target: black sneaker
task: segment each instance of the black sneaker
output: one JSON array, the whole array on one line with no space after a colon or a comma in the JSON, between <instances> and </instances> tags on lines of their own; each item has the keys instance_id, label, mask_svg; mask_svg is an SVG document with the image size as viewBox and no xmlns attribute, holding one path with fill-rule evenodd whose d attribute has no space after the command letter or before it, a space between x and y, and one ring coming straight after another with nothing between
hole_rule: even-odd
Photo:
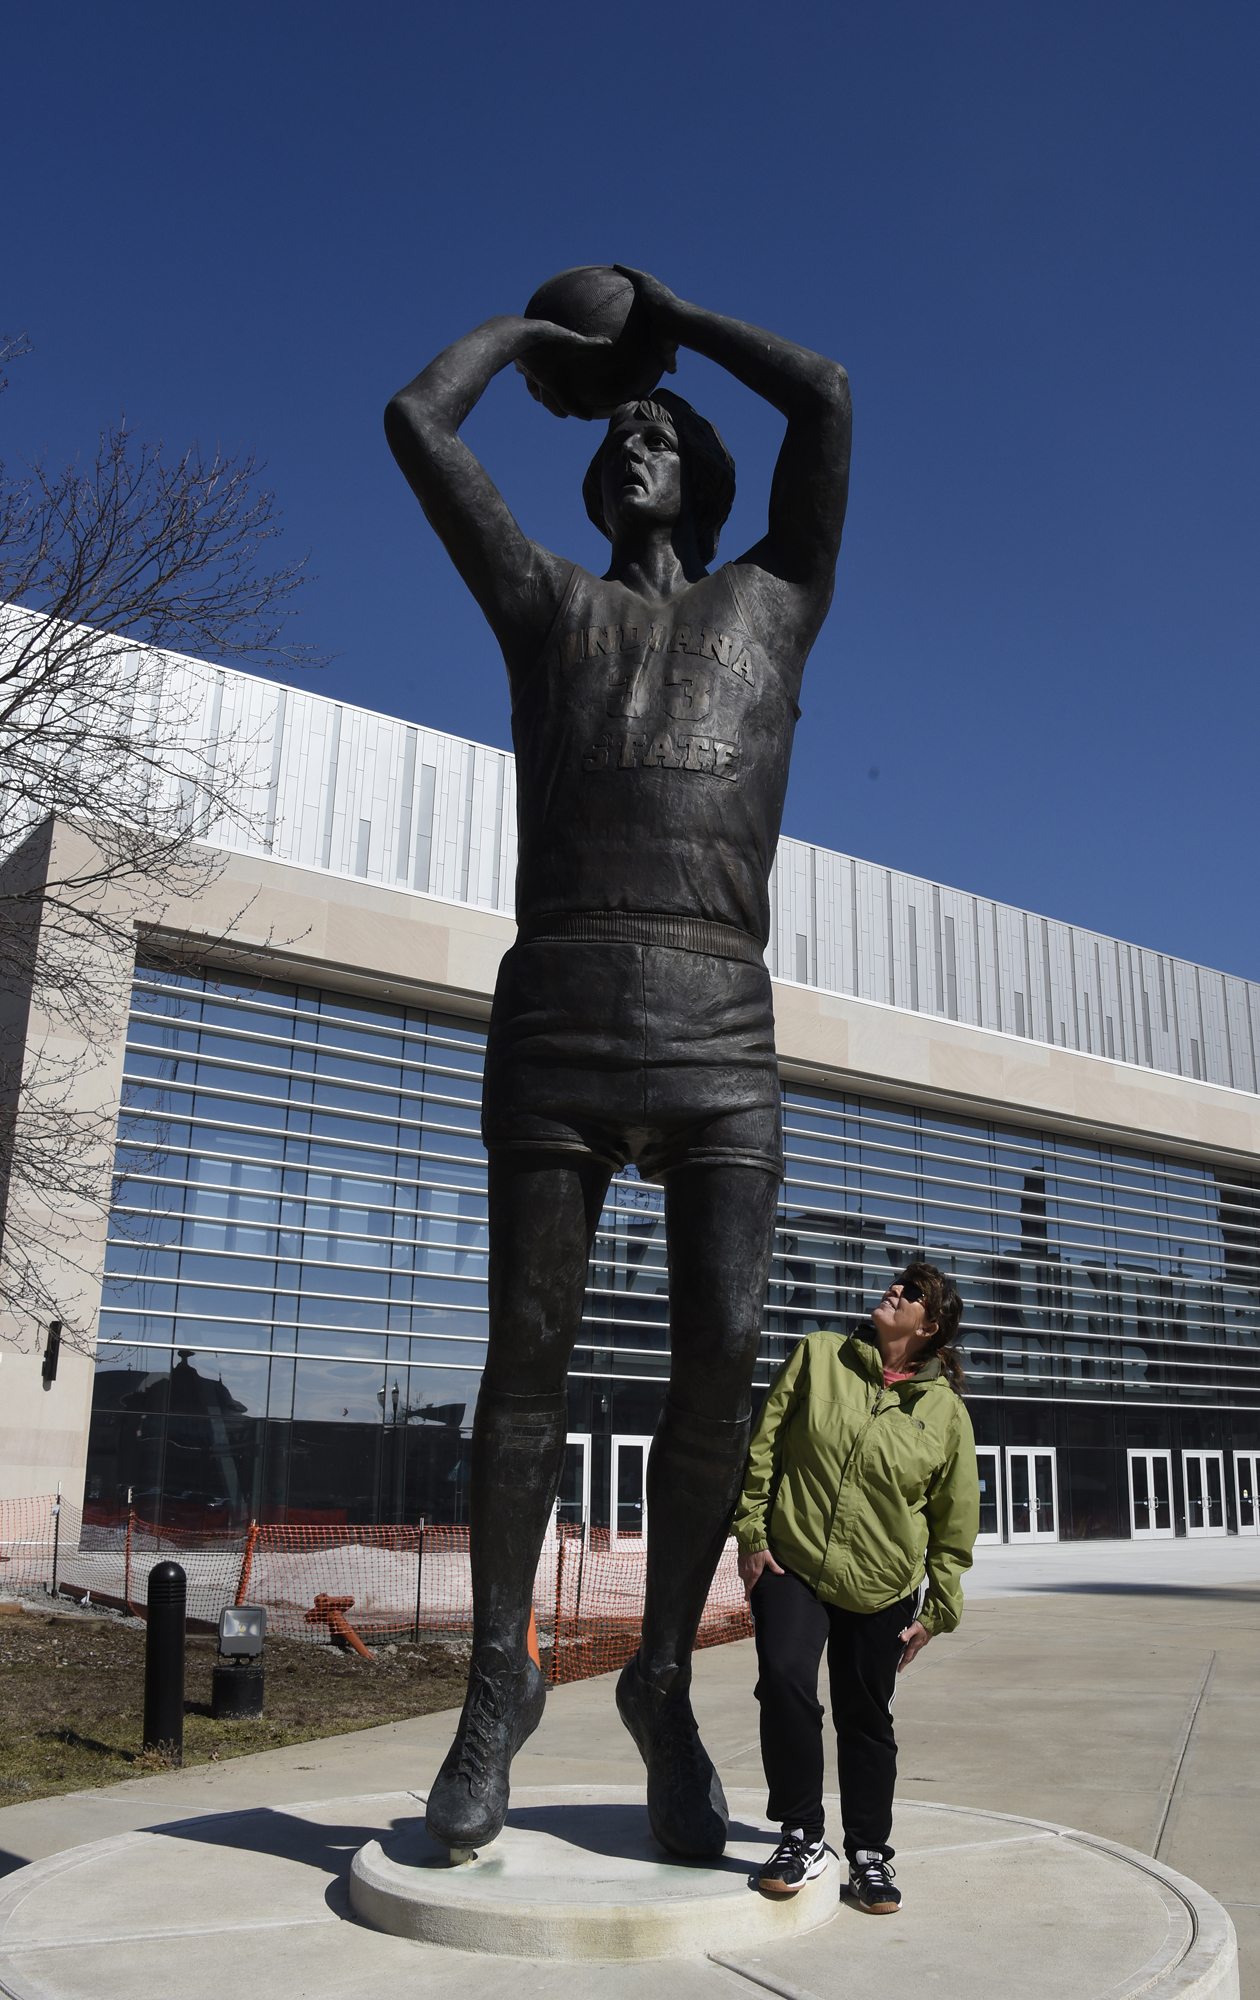
<instances>
[{"instance_id":1,"label":"black sneaker","mask_svg":"<svg viewBox=\"0 0 1260 2000\"><path fill-rule=\"evenodd\" d=\"M685 1858L715 1858L724 1852L730 1815L720 1779L702 1744L686 1687L679 1691L644 1681L639 1673L637 1655L624 1669L617 1683L616 1698L619 1715L639 1748L647 1769L647 1806L652 1835L670 1852Z\"/></svg>"},{"instance_id":2,"label":"black sneaker","mask_svg":"<svg viewBox=\"0 0 1260 2000\"><path fill-rule=\"evenodd\" d=\"M808 1881L815 1879L825 1871L827 1864L827 1847L821 1836L814 1840L807 1839L801 1828L784 1826L780 1844L758 1873L758 1887L767 1894L785 1896L794 1895Z\"/></svg>"},{"instance_id":3,"label":"black sneaker","mask_svg":"<svg viewBox=\"0 0 1260 2000\"><path fill-rule=\"evenodd\" d=\"M531 1658L515 1669L499 1649L487 1647L471 1666L468 1691L455 1738L426 1800L425 1825L430 1835L444 1846L473 1848L490 1844L502 1830L509 1803L509 1776L512 1757L541 1721L546 1695L546 1679Z\"/></svg>"},{"instance_id":4,"label":"black sneaker","mask_svg":"<svg viewBox=\"0 0 1260 2000\"><path fill-rule=\"evenodd\" d=\"M894 1870L878 1851L859 1850L850 1863L848 1890L865 1912L873 1914L894 1914L900 1909L901 1893L893 1884Z\"/></svg>"}]
</instances>

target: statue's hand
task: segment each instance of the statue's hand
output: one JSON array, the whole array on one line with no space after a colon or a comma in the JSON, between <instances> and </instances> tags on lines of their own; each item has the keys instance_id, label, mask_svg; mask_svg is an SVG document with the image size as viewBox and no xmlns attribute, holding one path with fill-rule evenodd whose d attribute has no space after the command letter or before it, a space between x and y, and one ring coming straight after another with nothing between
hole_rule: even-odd
<instances>
[{"instance_id":1,"label":"statue's hand","mask_svg":"<svg viewBox=\"0 0 1260 2000\"><path fill-rule=\"evenodd\" d=\"M660 347L668 356L665 365L667 372L676 373L676 358L679 341L679 324L684 304L663 284L652 275L617 263L613 269L633 283L640 304L646 311L655 337Z\"/></svg>"},{"instance_id":2,"label":"statue's hand","mask_svg":"<svg viewBox=\"0 0 1260 2000\"><path fill-rule=\"evenodd\" d=\"M549 321L523 318L519 322L525 337L522 349L522 358L535 351L558 352L565 349L578 350L597 350L609 348L613 343L604 335L588 336Z\"/></svg>"},{"instance_id":3,"label":"statue's hand","mask_svg":"<svg viewBox=\"0 0 1260 2000\"><path fill-rule=\"evenodd\" d=\"M617 263L614 267L618 274L632 282L641 301L655 321L663 321L662 331L669 330L681 309L682 303L667 287L652 275Z\"/></svg>"},{"instance_id":4,"label":"statue's hand","mask_svg":"<svg viewBox=\"0 0 1260 2000\"><path fill-rule=\"evenodd\" d=\"M516 369L524 378L531 395L552 414L566 419L571 412L551 391L537 380L529 365L531 356L559 355L565 352L607 349L613 344L606 336L586 336L552 322L528 319L521 322L528 335L528 343L515 362Z\"/></svg>"}]
</instances>

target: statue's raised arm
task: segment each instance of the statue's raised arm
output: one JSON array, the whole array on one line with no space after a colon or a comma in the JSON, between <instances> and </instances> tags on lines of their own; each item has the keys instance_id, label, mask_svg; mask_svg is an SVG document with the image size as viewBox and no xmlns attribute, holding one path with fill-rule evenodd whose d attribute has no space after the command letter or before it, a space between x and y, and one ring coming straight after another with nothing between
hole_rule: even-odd
<instances>
[{"instance_id":1,"label":"statue's raised arm","mask_svg":"<svg viewBox=\"0 0 1260 2000\"><path fill-rule=\"evenodd\" d=\"M511 670L534 658L551 624L571 566L535 544L523 532L491 478L457 433L493 377L506 366L531 355L582 351L604 344L547 322L506 315L488 320L447 348L387 404L384 421L388 444L431 524L497 636Z\"/></svg>"},{"instance_id":2,"label":"statue's raised arm","mask_svg":"<svg viewBox=\"0 0 1260 2000\"><path fill-rule=\"evenodd\" d=\"M782 626L785 619L807 653L830 605L847 503L852 423L848 376L839 363L765 330L680 300L651 275L617 266L632 282L661 342L694 350L721 366L787 417L787 428L771 484L767 534L737 561L741 571L761 571L762 578L743 576L745 590L764 601L755 606Z\"/></svg>"}]
</instances>

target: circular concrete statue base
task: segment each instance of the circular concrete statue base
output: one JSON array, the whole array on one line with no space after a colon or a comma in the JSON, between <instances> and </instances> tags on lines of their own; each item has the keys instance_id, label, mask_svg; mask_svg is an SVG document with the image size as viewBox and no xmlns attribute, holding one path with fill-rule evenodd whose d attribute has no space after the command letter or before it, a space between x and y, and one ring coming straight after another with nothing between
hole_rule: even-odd
<instances>
[{"instance_id":1,"label":"circular concrete statue base","mask_svg":"<svg viewBox=\"0 0 1260 2000\"><path fill-rule=\"evenodd\" d=\"M513 1870L564 1852L602 1904L616 1907L639 1868L655 1869L664 1922L677 1923L688 1898L721 1901L723 1928L712 1941L639 1961L555 1957L543 1938L517 1944L522 1956L446 1946L373 1928L351 1907L351 1867L363 1882L381 1865L408 1868L424 1798L405 1792L221 1812L191 1805L205 1794L204 1773L193 1772L182 1817L164 1800L151 1825L57 1853L0 1879L0 1991L22 2000L208 2000L246 1991L252 2000L376 2000L393 1992L414 2000L531 2000L766 2000L767 1993L825 2000L1139 2000L1239 2000L1237 1944L1227 1913L1205 1890L1144 1855L1084 1833L1006 1814L908 1801L897 1806L893 1835L904 1905L897 1917L872 1918L838 1895L840 1870L832 1865L821 1920L799 1929L802 1899L771 1901L748 1887L747 1853L763 1858L777 1835L761 1817L765 1791L730 1790L733 1864L714 1882L643 1849L643 1789L575 1787L514 1793L511 1837L496 1860L442 1873L465 1918L495 1880L510 1889ZM542 1925L573 1903L574 1871L542 1883L534 1914ZM121 1786L93 1796L106 1823ZM769 1927L755 1942L737 1926L755 1919Z\"/></svg>"},{"instance_id":2,"label":"circular concrete statue base","mask_svg":"<svg viewBox=\"0 0 1260 2000\"><path fill-rule=\"evenodd\" d=\"M768 1940L780 1941L817 1927L836 1913L840 1886L839 1864L830 1854L825 1871L790 1898L764 1895L756 1889L754 1871L774 1842L762 1822L733 1825L724 1855L711 1862L672 1861L651 1836L641 1790L575 1789L563 1793L515 1791L508 1822L498 1839L466 1863L453 1866L447 1849L430 1840L420 1818L383 1842L372 1840L355 1854L349 1896L356 1914L382 1931L463 1951L531 1959L616 1962L742 1950Z\"/></svg>"}]
</instances>

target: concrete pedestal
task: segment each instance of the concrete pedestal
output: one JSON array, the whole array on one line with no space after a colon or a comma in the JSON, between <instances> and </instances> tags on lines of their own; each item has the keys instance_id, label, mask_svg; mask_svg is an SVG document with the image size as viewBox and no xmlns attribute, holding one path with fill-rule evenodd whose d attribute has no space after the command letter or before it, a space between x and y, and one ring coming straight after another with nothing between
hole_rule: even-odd
<instances>
[{"instance_id":1,"label":"concrete pedestal","mask_svg":"<svg viewBox=\"0 0 1260 2000\"><path fill-rule=\"evenodd\" d=\"M376 2000L392 1990L415 2000L518 2000L537 1991L557 2000L757 2000L768 1992L798 2000L889 2000L890 1995L936 1995L941 2000L1206 2000L1238 2000L1237 1944L1226 1911L1200 1888L1145 1856L1078 1832L996 1813L907 1802L893 1824L903 1912L877 1919L836 1898L838 1870L827 1875L823 1917L801 1900L771 1903L749 1887L746 1855L763 1856L775 1837L760 1816L765 1793L730 1789L733 1861L704 1886L645 1847L642 1787L519 1789L501 1854L464 1870L426 1869L415 1826L424 1800L406 1792L181 1818L61 1852L0 1881L0 1991L21 2000L205 2000L247 1990L255 2000ZM420 1940L368 1927L360 1897L398 1894L393 1874L417 1864L452 1926L505 1920L532 1884L534 1932L517 1931L516 1955ZM621 1912L605 1935L608 1958L572 1957L573 1927L563 1957L546 1948L548 1924L574 1907ZM723 1917L719 1936L683 1942L686 1905L718 1903ZM633 1934L669 1954L627 1963L626 1939ZM564 1872L536 1873L564 1855ZM758 1938L740 1926L766 1925Z\"/></svg>"},{"instance_id":2,"label":"concrete pedestal","mask_svg":"<svg viewBox=\"0 0 1260 2000\"><path fill-rule=\"evenodd\" d=\"M840 1886L839 1864L829 1855L826 1871L789 1899L761 1895L750 1879L773 1841L765 1822L733 1823L724 1856L709 1864L672 1861L651 1837L640 1789L515 1793L510 1820L497 1840L466 1865L451 1866L447 1850L428 1839L421 1819L383 1842L371 1841L354 1857L349 1895L356 1914L380 1930L461 1950L522 1958L616 1962L734 1951L791 1937L824 1923L836 1913Z\"/></svg>"}]
</instances>

